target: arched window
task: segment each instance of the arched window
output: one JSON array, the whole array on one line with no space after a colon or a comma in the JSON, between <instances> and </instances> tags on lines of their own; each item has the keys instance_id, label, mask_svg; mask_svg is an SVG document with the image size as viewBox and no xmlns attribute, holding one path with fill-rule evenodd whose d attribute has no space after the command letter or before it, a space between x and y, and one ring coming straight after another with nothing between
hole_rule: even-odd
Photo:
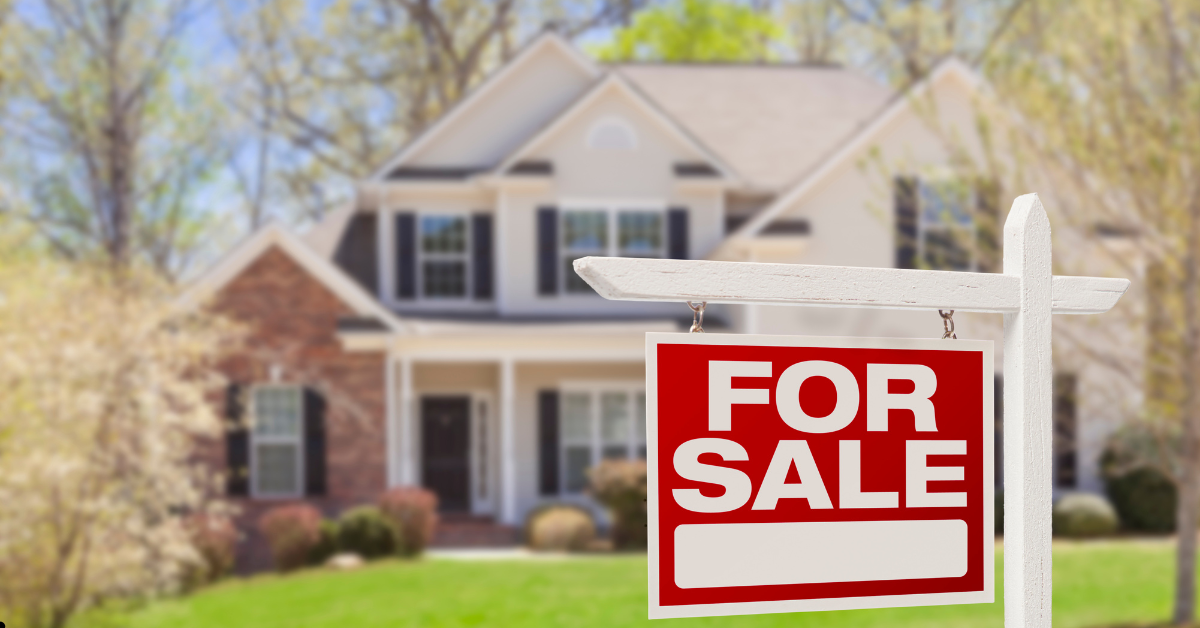
<instances>
[{"instance_id":1,"label":"arched window","mask_svg":"<svg viewBox=\"0 0 1200 628\"><path fill-rule=\"evenodd\" d=\"M623 118L612 116L599 119L591 126L587 138L587 147L596 150L616 150L621 151L636 150L638 143L638 138L632 126Z\"/></svg>"}]
</instances>

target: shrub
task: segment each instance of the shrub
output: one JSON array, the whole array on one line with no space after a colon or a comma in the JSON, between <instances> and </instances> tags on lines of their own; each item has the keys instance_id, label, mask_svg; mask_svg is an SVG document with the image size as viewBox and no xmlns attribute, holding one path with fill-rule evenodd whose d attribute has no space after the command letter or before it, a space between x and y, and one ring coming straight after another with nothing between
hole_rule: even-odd
<instances>
[{"instance_id":1,"label":"shrub","mask_svg":"<svg viewBox=\"0 0 1200 628\"><path fill-rule=\"evenodd\" d=\"M397 552L403 556L416 556L423 552L432 540L437 522L437 499L435 494L427 490L414 487L398 487L385 492L378 500L378 508L391 523L397 532Z\"/></svg>"},{"instance_id":2,"label":"shrub","mask_svg":"<svg viewBox=\"0 0 1200 628\"><path fill-rule=\"evenodd\" d=\"M620 549L644 549L647 545L647 502L646 465L645 461L605 460L589 471L591 494L609 509L612 516L612 537L614 546Z\"/></svg>"},{"instance_id":3,"label":"shrub","mask_svg":"<svg viewBox=\"0 0 1200 628\"><path fill-rule=\"evenodd\" d=\"M587 549L595 539L596 533L595 525L590 514L584 509L578 506L565 504L553 504L537 508L530 514L526 527L526 539L532 549L547 551L579 551Z\"/></svg>"},{"instance_id":4,"label":"shrub","mask_svg":"<svg viewBox=\"0 0 1200 628\"><path fill-rule=\"evenodd\" d=\"M317 542L309 553L308 564L313 565L323 565L330 558L337 553L339 549L337 540L339 528L337 523L327 520L322 520L319 526L319 537Z\"/></svg>"},{"instance_id":5,"label":"shrub","mask_svg":"<svg viewBox=\"0 0 1200 628\"><path fill-rule=\"evenodd\" d=\"M1052 529L1054 534L1077 538L1101 536L1114 533L1119 525L1115 510L1103 496L1083 493L1072 493L1061 498L1053 507Z\"/></svg>"},{"instance_id":6,"label":"shrub","mask_svg":"<svg viewBox=\"0 0 1200 628\"><path fill-rule=\"evenodd\" d=\"M339 518L337 526L337 548L341 551L352 552L368 560L396 554L397 544L397 531L390 521L383 515L379 508L369 505L349 509Z\"/></svg>"},{"instance_id":7,"label":"shrub","mask_svg":"<svg viewBox=\"0 0 1200 628\"><path fill-rule=\"evenodd\" d=\"M320 541L321 514L313 507L306 504L296 504L273 508L264 514L258 522L259 529L267 539L277 570L288 571L306 566L313 549Z\"/></svg>"},{"instance_id":8,"label":"shrub","mask_svg":"<svg viewBox=\"0 0 1200 628\"><path fill-rule=\"evenodd\" d=\"M1142 467L1122 474L1106 474L1106 491L1124 527L1129 530L1144 532L1166 533L1175 531L1176 519L1177 489L1173 482L1158 470L1150 467Z\"/></svg>"},{"instance_id":9,"label":"shrub","mask_svg":"<svg viewBox=\"0 0 1200 628\"><path fill-rule=\"evenodd\" d=\"M184 579L184 588L191 589L214 582L229 573L234 566L238 536L237 530L228 518L200 513L187 518L185 524L191 543L201 561L192 569L188 569Z\"/></svg>"}]
</instances>

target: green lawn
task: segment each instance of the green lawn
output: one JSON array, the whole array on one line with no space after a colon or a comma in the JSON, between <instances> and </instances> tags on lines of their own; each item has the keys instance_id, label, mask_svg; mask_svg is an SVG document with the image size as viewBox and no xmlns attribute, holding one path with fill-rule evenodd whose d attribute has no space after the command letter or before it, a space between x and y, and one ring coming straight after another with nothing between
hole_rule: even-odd
<instances>
[{"instance_id":1,"label":"green lawn","mask_svg":"<svg viewBox=\"0 0 1200 628\"><path fill-rule=\"evenodd\" d=\"M386 561L352 572L311 571L284 577L270 575L227 582L187 598L156 603L130 617L129 628L337 628L491 626L530 626L608 627L646 624L646 560L639 555L555 560L467 562L434 559L415 562ZM1169 614L1172 547L1167 541L1115 541L1087 543L1056 543L1054 559L1054 626L1061 628L1162 620ZM942 626L960 628L1004 625L1000 590L995 604L656 621L655 626L784 626L793 627ZM999 555L996 582L1002 583Z\"/></svg>"}]
</instances>

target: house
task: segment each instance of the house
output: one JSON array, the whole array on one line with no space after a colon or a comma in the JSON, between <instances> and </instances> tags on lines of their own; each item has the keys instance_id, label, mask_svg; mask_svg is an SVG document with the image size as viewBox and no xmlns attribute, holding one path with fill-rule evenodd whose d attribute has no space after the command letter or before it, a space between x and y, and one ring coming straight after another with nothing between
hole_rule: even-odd
<instances>
[{"instance_id":1,"label":"house","mask_svg":"<svg viewBox=\"0 0 1200 628\"><path fill-rule=\"evenodd\" d=\"M980 82L966 66L949 60L913 88L899 94L854 71L832 66L711 64L596 64L553 33L544 33L357 187L357 198L302 238L270 225L239 245L189 288L184 302L209 304L252 327L251 347L224 367L232 382L225 408L230 419L256 416L252 430L232 430L213 462L229 466L228 492L244 507L246 528L263 509L291 500L309 500L331 515L396 485L422 485L436 492L447 522L443 542L511 542L526 513L546 500L586 500L586 471L600 459L644 457L644 332L687 330L692 313L685 303L611 302L598 297L572 270L572 260L589 255L714 259L817 264L999 271L995 226L1003 220L1001 189L954 169L956 151L982 151L975 129ZM1100 488L1097 462L1106 435L1137 402L1136 391L1114 388L1102 368L1083 359L1060 375L1055 473L1060 487ZM941 337L942 320L936 313L713 305L705 321L709 332L873 336ZM999 339L999 317L959 315L960 336ZM1082 392L1120 390L1118 402ZM243 560L262 561L254 543Z\"/></svg>"}]
</instances>

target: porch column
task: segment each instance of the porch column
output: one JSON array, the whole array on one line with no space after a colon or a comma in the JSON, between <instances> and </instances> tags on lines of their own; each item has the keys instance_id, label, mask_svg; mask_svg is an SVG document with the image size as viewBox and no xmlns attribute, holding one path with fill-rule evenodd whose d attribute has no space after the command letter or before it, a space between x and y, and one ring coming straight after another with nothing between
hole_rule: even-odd
<instances>
[{"instance_id":1,"label":"porch column","mask_svg":"<svg viewBox=\"0 0 1200 628\"><path fill-rule=\"evenodd\" d=\"M412 385L413 373L412 359L402 356L399 360L399 397L398 401L400 441L399 480L401 484L412 486L417 483L416 464L415 458L416 446L415 442L413 389Z\"/></svg>"},{"instance_id":2,"label":"porch column","mask_svg":"<svg viewBox=\"0 0 1200 628\"><path fill-rule=\"evenodd\" d=\"M396 390L397 382L396 378L395 359L391 351L388 351L385 357L384 381L385 393L385 429L386 487L391 488L398 484L399 477L398 460L399 452L398 441L399 435L396 396Z\"/></svg>"},{"instance_id":3,"label":"porch column","mask_svg":"<svg viewBox=\"0 0 1200 628\"><path fill-rule=\"evenodd\" d=\"M500 414L501 436L501 500L500 517L502 523L511 524L517 523L517 513L516 502L517 486L515 416L515 372L513 360L505 357L500 363Z\"/></svg>"}]
</instances>

